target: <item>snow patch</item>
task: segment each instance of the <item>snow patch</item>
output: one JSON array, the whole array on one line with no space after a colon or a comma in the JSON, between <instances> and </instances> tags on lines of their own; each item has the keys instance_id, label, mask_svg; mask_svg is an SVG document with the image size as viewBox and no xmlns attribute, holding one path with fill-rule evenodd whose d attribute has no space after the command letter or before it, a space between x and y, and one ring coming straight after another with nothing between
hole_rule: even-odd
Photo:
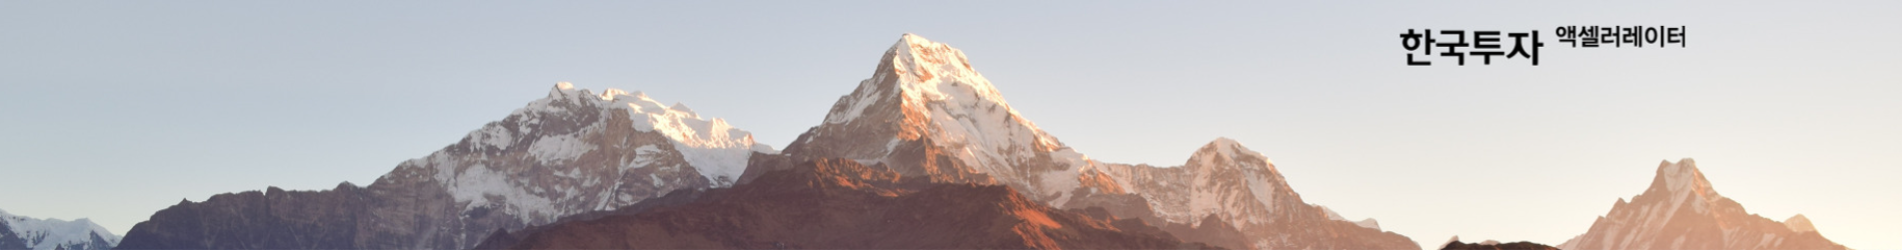
<instances>
[{"instance_id":1,"label":"snow patch","mask_svg":"<svg viewBox=\"0 0 1902 250\"><path fill-rule=\"evenodd\" d=\"M566 162L574 160L584 154L597 149L594 145L587 143L583 139L577 138L577 135L588 134L586 131L572 134L557 135L540 138L530 145L528 152L531 156L536 158L542 164L547 165Z\"/></svg>"},{"instance_id":2,"label":"snow patch","mask_svg":"<svg viewBox=\"0 0 1902 250\"><path fill-rule=\"evenodd\" d=\"M1278 191L1275 184L1265 179L1265 175L1261 174L1251 173L1246 176L1248 189L1256 200L1269 212L1274 211L1276 200L1273 194Z\"/></svg>"},{"instance_id":3,"label":"snow patch","mask_svg":"<svg viewBox=\"0 0 1902 250\"><path fill-rule=\"evenodd\" d=\"M664 153L656 145L644 145L635 149L635 156L631 161L620 166L620 170L624 171L630 169L637 169L646 167L654 163L655 159Z\"/></svg>"},{"instance_id":4,"label":"snow patch","mask_svg":"<svg viewBox=\"0 0 1902 250\"><path fill-rule=\"evenodd\" d=\"M856 95L841 97L848 100L850 108L831 113L827 115L826 123L835 124L848 122L854 120L867 108L878 101L876 97L884 94L872 85L877 83L876 79L867 79L861 81L859 88L861 91Z\"/></svg>"},{"instance_id":5,"label":"snow patch","mask_svg":"<svg viewBox=\"0 0 1902 250\"><path fill-rule=\"evenodd\" d=\"M473 141L475 146L489 146L501 150L506 150L514 141L513 135L506 130L506 128L499 126L485 126L481 129L470 132L467 136L472 143Z\"/></svg>"},{"instance_id":6,"label":"snow patch","mask_svg":"<svg viewBox=\"0 0 1902 250\"><path fill-rule=\"evenodd\" d=\"M452 197L459 203L465 203L463 211L491 205L500 205L503 210L515 215L523 222L548 221L564 214L557 210L549 199L532 194L517 184L510 181L507 173L499 173L482 164L476 164L456 173L454 169L438 168L437 181L445 184ZM453 166L456 164L442 164L436 166Z\"/></svg>"},{"instance_id":7,"label":"snow patch","mask_svg":"<svg viewBox=\"0 0 1902 250\"><path fill-rule=\"evenodd\" d=\"M634 127L638 130L646 132L656 132L670 138L675 150L679 152L688 163L717 187L729 186L744 171L746 163L752 152L778 152L769 146L755 142L750 132L735 129L723 119L716 118L709 120L701 117L683 104L676 104L664 109L660 103L639 92L631 94L611 88L601 96L602 100L611 101L614 107L625 107L626 112L635 120Z\"/></svg>"}]
</instances>

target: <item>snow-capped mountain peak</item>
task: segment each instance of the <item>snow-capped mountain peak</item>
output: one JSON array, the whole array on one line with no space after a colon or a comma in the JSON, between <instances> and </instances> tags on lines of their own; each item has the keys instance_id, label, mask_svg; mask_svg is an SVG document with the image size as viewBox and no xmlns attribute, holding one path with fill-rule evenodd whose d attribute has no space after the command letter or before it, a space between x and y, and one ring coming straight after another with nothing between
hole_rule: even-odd
<instances>
[{"instance_id":1,"label":"snow-capped mountain peak","mask_svg":"<svg viewBox=\"0 0 1902 250\"><path fill-rule=\"evenodd\" d=\"M642 132L657 132L670 138L691 164L710 180L734 179L744 170L746 155L753 151L773 152L771 147L755 141L749 132L734 128L722 118L705 119L682 103L665 105L640 91L631 92L609 88L597 96L584 89L574 88L570 82L556 83L547 98L532 102L511 115L526 115L530 119L518 130L528 133L534 132L531 126L540 125L544 117L552 119L606 119L608 114L577 114L577 112L604 112L621 111L631 116L632 128ZM575 145L571 138L561 137L545 150L537 150L539 156L553 156L557 159L578 156L591 148ZM492 125L471 133L471 137L494 138L513 138L526 135L504 134L506 128ZM506 143L495 143L506 148Z\"/></svg>"},{"instance_id":2,"label":"snow-capped mountain peak","mask_svg":"<svg viewBox=\"0 0 1902 250\"><path fill-rule=\"evenodd\" d=\"M1199 161L1204 164L1195 164L1190 166L1214 167L1216 166L1233 167L1257 168L1278 174L1271 160L1257 152L1249 149L1232 139L1224 137L1219 137L1203 146L1191 156L1191 161ZM1217 164L1207 161L1213 161L1227 159L1241 159L1239 158L1256 159L1260 161L1238 161L1234 164Z\"/></svg>"},{"instance_id":3,"label":"snow-capped mountain peak","mask_svg":"<svg viewBox=\"0 0 1902 250\"><path fill-rule=\"evenodd\" d=\"M968 163L978 171L995 175L1012 171L986 168L1011 165L1032 158L1037 154L1062 150L1062 144L1011 108L989 81L976 72L960 50L911 34L904 34L896 44L885 52L871 78L863 80L852 93L841 97L826 116L825 124L808 133L788 147L789 151L814 151L839 150L820 154L846 158L875 160L886 158L903 141L929 141L935 145L950 149L947 153ZM812 142L838 133L857 133L865 136L887 138L879 141L839 142ZM815 144L834 144L854 148L842 149L801 147Z\"/></svg>"},{"instance_id":4,"label":"snow-capped mountain peak","mask_svg":"<svg viewBox=\"0 0 1902 250\"><path fill-rule=\"evenodd\" d=\"M906 33L888 52L892 58L887 65L881 65L881 71L884 66L890 66L890 77L898 77L901 82L910 84L901 85L911 97L925 97L920 100L942 100L952 98L962 98L961 94L969 94L981 99L994 100L1001 103L1003 99L993 85L974 70L962 51L945 44L931 41L917 35ZM939 86L948 84L961 86Z\"/></svg>"},{"instance_id":5,"label":"snow-capped mountain peak","mask_svg":"<svg viewBox=\"0 0 1902 250\"><path fill-rule=\"evenodd\" d=\"M774 152L771 147L755 142L750 133L733 127L721 118L706 119L681 104L665 105L642 92L606 88L599 95L565 82L555 84L544 98L532 101L501 119L469 133L462 141L426 157L408 161L384 178L428 177L448 192L464 211L496 211L516 217L511 223L530 225L551 222L561 216L620 207L673 190L730 186L742 173L752 152Z\"/></svg>"},{"instance_id":6,"label":"snow-capped mountain peak","mask_svg":"<svg viewBox=\"0 0 1902 250\"><path fill-rule=\"evenodd\" d=\"M17 249L50 250L59 249L82 250L95 249L99 250L110 249L120 241L121 237L85 218L81 218L70 221L55 219L43 219L11 214L0 209L0 249Z\"/></svg>"},{"instance_id":7,"label":"snow-capped mountain peak","mask_svg":"<svg viewBox=\"0 0 1902 250\"><path fill-rule=\"evenodd\" d=\"M1136 216L1181 226L1185 230L1236 230L1250 237L1225 239L1226 246L1256 248L1296 248L1320 246L1397 247L1418 247L1403 237L1370 229L1371 220L1357 226L1327 221L1322 213L1301 201L1267 158L1228 138L1219 138L1200 148L1182 167L1100 163L1066 146L1022 116L1008 104L992 83L976 72L963 51L907 33L883 55L871 77L861 81L851 93L840 97L821 122L786 147L786 155L811 158L832 157L853 159L866 164L883 164L906 176L927 176L933 181L964 182L1008 185L1027 197L1057 207L1112 206ZM1293 232L1278 227L1297 224L1314 225L1343 230L1331 240L1288 239L1308 232Z\"/></svg>"},{"instance_id":8,"label":"snow-capped mountain peak","mask_svg":"<svg viewBox=\"0 0 1902 250\"><path fill-rule=\"evenodd\" d=\"M738 180L755 152L775 153L772 147L756 142L750 133L732 127L724 119L706 117L677 102L668 106L642 92L606 89L598 94L565 82L550 87L546 95L468 133L462 140L420 158L405 161L367 187L344 185L324 191L286 191L272 187L264 191L221 194L201 202L181 202L128 231L126 249L303 248L344 249L467 249L494 232L552 223L565 216L618 208L675 191L728 187ZM318 233L287 235L274 230L284 228L322 228L331 232L367 232L331 234ZM221 236L206 240L174 231L204 232ZM258 211L259 207L310 207L306 209Z\"/></svg>"},{"instance_id":9,"label":"snow-capped mountain peak","mask_svg":"<svg viewBox=\"0 0 1902 250\"><path fill-rule=\"evenodd\" d=\"M1270 223L1279 218L1276 213L1285 213L1306 205L1288 185L1269 159L1229 138L1218 138L1198 149L1182 167L1189 177L1186 188L1189 206L1181 208L1173 208L1166 204L1151 204L1161 211L1169 211L1175 209L1187 210L1162 217L1195 225L1204 216L1215 215L1234 225L1261 224ZM1128 186L1146 186L1140 184Z\"/></svg>"}]
</instances>

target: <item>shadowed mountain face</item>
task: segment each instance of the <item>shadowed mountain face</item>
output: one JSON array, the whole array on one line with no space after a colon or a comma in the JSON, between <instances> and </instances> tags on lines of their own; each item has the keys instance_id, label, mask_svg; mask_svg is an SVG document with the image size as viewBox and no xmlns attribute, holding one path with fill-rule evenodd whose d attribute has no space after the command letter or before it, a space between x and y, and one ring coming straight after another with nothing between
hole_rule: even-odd
<instances>
[{"instance_id":1,"label":"shadowed mountain face","mask_svg":"<svg viewBox=\"0 0 1902 250\"><path fill-rule=\"evenodd\" d=\"M1005 186L958 183L936 183L924 178L902 177L896 172L843 159L822 159L784 166L764 166L753 180L727 189L708 190L690 202L675 205L634 208L625 213L535 227L519 233L498 233L478 248L485 249L861 249L1153 249L1209 248L1205 245L1187 244L1135 219L1118 220L1101 211L1060 211L1030 200Z\"/></svg>"},{"instance_id":2,"label":"shadowed mountain face","mask_svg":"<svg viewBox=\"0 0 1902 250\"><path fill-rule=\"evenodd\" d=\"M1825 238L1811 226L1808 219L1799 215L1783 222L1779 222L1746 212L1742 205L1717 193L1692 160L1687 158L1675 163L1667 161L1661 163L1650 187L1628 203L1623 199L1618 200L1607 215L1598 218L1587 232L1558 246L1563 249L1608 249L1631 250L1658 249L1722 249L1741 250L1764 249L1827 249L1838 250L1846 248Z\"/></svg>"},{"instance_id":3,"label":"shadowed mountain face","mask_svg":"<svg viewBox=\"0 0 1902 250\"><path fill-rule=\"evenodd\" d=\"M1559 248L1525 241L1506 243L1491 242L1471 243L1460 242L1456 240L1446 244L1440 250L1559 250Z\"/></svg>"}]
</instances>

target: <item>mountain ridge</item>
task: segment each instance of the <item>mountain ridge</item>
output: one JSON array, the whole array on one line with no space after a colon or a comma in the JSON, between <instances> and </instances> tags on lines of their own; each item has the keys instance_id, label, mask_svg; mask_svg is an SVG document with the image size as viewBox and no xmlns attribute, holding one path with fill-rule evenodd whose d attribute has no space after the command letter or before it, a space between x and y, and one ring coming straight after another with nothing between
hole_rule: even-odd
<instances>
[{"instance_id":1,"label":"mountain ridge","mask_svg":"<svg viewBox=\"0 0 1902 250\"><path fill-rule=\"evenodd\" d=\"M933 182L845 159L817 159L748 173L762 177L724 189L711 189L691 194L669 194L673 196L698 196L693 201L636 208L642 210L526 229L518 232L500 232L477 249L761 249L765 248L882 249L949 248L1059 249L1064 248L1109 249L1206 248L1210 246L1179 241L1165 233L1134 220L1116 218L1086 211L1061 211L1031 201L1006 186Z\"/></svg>"},{"instance_id":2,"label":"mountain ridge","mask_svg":"<svg viewBox=\"0 0 1902 250\"><path fill-rule=\"evenodd\" d=\"M1060 208L1105 206L1119 217L1148 219L1153 225L1180 224L1179 232L1225 228L1240 236L1215 245L1233 248L1419 248L1409 238L1344 221L1338 225L1319 209L1302 202L1267 158L1227 138L1216 138L1201 148L1179 167L1162 167L1098 162L1060 142L1014 110L988 80L977 73L963 51L907 33L883 54L871 77L863 80L852 93L839 97L822 124L810 128L783 151L797 159L844 158L886 166L908 176L926 176L935 181L1006 185L1030 198ZM1276 228L1288 225L1309 225L1329 228L1332 233ZM1204 227L1211 217L1226 226Z\"/></svg>"},{"instance_id":3,"label":"mountain ridge","mask_svg":"<svg viewBox=\"0 0 1902 250\"><path fill-rule=\"evenodd\" d=\"M1629 200L1620 197L1607 214L1599 217L1586 232L1557 246L1563 249L1730 249L1741 250L1764 249L1848 249L1825 238L1812 227L1808 227L1808 218L1797 215L1786 221L1780 222L1747 212L1741 204L1718 194L1691 158L1685 158L1675 163L1667 160L1661 162L1649 187L1642 193Z\"/></svg>"},{"instance_id":4,"label":"mountain ridge","mask_svg":"<svg viewBox=\"0 0 1902 250\"><path fill-rule=\"evenodd\" d=\"M0 249L16 249L49 250L61 249L70 250L99 250L110 249L119 243L123 238L86 218L81 218L70 221L48 218L37 218L13 214L0 209Z\"/></svg>"},{"instance_id":5,"label":"mountain ridge","mask_svg":"<svg viewBox=\"0 0 1902 250\"><path fill-rule=\"evenodd\" d=\"M402 162L367 187L345 183L329 190L287 191L272 187L265 190L220 194L199 202L184 201L155 213L151 219L134 225L119 249L189 249L238 248L303 249L308 248L389 249L394 248L467 249L495 231L556 222L564 216L617 208L673 191L725 187L737 180L752 154L776 150L753 141L750 133L733 128L720 118L707 119L680 104L664 105L643 93L609 89L598 95L563 82L552 87L547 95L473 131L460 140L426 156Z\"/></svg>"}]
</instances>

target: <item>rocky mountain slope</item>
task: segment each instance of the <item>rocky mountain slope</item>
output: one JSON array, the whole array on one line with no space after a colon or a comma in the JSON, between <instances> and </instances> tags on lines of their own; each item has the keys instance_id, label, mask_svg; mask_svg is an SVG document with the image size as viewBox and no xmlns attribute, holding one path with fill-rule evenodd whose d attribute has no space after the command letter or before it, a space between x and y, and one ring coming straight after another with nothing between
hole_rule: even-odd
<instances>
[{"instance_id":1,"label":"rocky mountain slope","mask_svg":"<svg viewBox=\"0 0 1902 250\"><path fill-rule=\"evenodd\" d=\"M1660 163L1653 181L1649 188L1628 202L1623 199L1618 200L1607 215L1599 217L1587 232L1558 246L1562 249L1610 249L1633 250L1656 249L1721 249L1742 250L1767 249L1847 249L1843 246L1827 240L1811 226L1808 219L1800 215L1780 222L1746 212L1742 205L1717 193L1692 160L1687 158L1675 163L1667 161Z\"/></svg>"},{"instance_id":2,"label":"rocky mountain slope","mask_svg":"<svg viewBox=\"0 0 1902 250\"><path fill-rule=\"evenodd\" d=\"M1198 149L1183 166L1163 167L1096 162L1058 141L1013 110L991 83L976 71L960 50L907 33L883 55L871 78L862 81L853 92L838 99L821 124L810 129L787 147L785 153L799 159L838 157L887 166L904 175L925 177L934 181L1007 185L1033 200L1061 208L1102 207L1122 217L1140 218L1181 235L1189 233L1211 237L1199 240L1230 248L1385 249L1415 249L1419 246L1404 236L1342 220L1332 219L1325 210L1302 201L1266 157L1224 137Z\"/></svg>"},{"instance_id":3,"label":"rocky mountain slope","mask_svg":"<svg viewBox=\"0 0 1902 250\"><path fill-rule=\"evenodd\" d=\"M99 250L110 249L120 242L121 238L102 227L85 218L69 221L54 219L43 219L11 214L0 209L0 250L28 249L35 250Z\"/></svg>"},{"instance_id":4,"label":"rocky mountain slope","mask_svg":"<svg viewBox=\"0 0 1902 250\"><path fill-rule=\"evenodd\" d=\"M133 226L120 249L467 249L494 231L551 223L564 216L621 207L676 190L692 190L730 186L744 170L747 158L756 152L776 152L769 147L753 141L749 133L729 127L722 119L705 119L681 104L666 106L642 94L610 89L598 95L560 83L544 97L470 133L459 142L426 156L403 163L365 188L346 183L327 191L287 191L276 189L215 195L203 202L185 201L156 213L147 221Z\"/></svg>"},{"instance_id":5,"label":"rocky mountain slope","mask_svg":"<svg viewBox=\"0 0 1902 250\"><path fill-rule=\"evenodd\" d=\"M896 172L843 159L822 159L781 166L764 167L756 169L777 169L729 189L716 189L694 194L677 193L668 196L691 196L696 199L688 203L635 209L639 211L547 225L513 233L498 233L478 249L963 249L1196 249L1210 246L1186 243L1134 219L1115 219L1099 211L1094 217L1081 211L1062 211L1034 202L1005 186L931 182L922 177L902 177Z\"/></svg>"}]
</instances>

